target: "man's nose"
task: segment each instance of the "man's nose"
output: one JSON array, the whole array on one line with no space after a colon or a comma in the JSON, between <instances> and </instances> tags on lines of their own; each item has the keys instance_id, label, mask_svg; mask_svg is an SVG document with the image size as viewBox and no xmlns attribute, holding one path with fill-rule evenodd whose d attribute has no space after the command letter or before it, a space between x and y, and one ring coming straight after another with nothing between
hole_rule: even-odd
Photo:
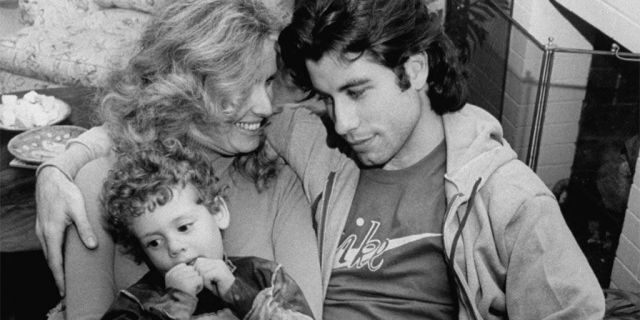
<instances>
[{"instance_id":1,"label":"man's nose","mask_svg":"<svg viewBox=\"0 0 640 320\"><path fill-rule=\"evenodd\" d=\"M336 100L333 107L334 109L333 115L334 113L334 127L336 132L340 135L345 135L359 126L359 120L355 106L351 105L348 103L342 103Z\"/></svg>"}]
</instances>

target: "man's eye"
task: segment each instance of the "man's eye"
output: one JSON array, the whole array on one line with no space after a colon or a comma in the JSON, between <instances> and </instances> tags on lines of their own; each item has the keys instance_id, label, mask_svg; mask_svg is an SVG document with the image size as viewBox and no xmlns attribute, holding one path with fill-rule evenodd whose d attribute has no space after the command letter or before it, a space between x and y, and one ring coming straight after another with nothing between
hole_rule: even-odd
<instances>
[{"instance_id":1,"label":"man's eye","mask_svg":"<svg viewBox=\"0 0 640 320\"><path fill-rule=\"evenodd\" d=\"M353 99L357 99L361 97L365 91L366 90L348 90L347 93L348 96Z\"/></svg>"}]
</instances>

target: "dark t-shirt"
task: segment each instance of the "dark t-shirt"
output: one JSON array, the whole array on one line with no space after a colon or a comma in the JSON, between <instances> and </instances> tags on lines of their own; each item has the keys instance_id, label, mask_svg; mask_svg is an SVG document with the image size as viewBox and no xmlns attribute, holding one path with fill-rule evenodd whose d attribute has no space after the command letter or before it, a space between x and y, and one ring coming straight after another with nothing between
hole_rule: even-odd
<instances>
[{"instance_id":1,"label":"dark t-shirt","mask_svg":"<svg viewBox=\"0 0 640 320\"><path fill-rule=\"evenodd\" d=\"M389 171L378 169L366 169L361 171L358 187L338 248L324 306L325 319L454 319L456 314L455 297L450 283L444 258L442 233L442 226L446 204L444 190L445 156L445 145L443 141L426 157L412 166L401 170Z\"/></svg>"}]
</instances>

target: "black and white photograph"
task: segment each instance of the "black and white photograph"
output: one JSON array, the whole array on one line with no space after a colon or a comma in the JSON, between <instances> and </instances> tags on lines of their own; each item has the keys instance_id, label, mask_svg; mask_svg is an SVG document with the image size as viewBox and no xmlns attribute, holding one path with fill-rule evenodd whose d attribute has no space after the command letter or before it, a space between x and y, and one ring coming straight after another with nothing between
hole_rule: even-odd
<instances>
[{"instance_id":1,"label":"black and white photograph","mask_svg":"<svg viewBox=\"0 0 640 320\"><path fill-rule=\"evenodd\" d=\"M0 320L158 320L162 319L333 320L404 319L515 320L640 320L640 0L0 0Z\"/></svg>"}]
</instances>

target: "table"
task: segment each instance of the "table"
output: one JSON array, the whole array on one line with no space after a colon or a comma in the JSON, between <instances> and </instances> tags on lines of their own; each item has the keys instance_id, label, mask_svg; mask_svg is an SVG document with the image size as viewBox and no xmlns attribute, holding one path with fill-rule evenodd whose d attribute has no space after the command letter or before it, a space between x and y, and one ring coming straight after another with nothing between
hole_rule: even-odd
<instances>
[{"instance_id":1,"label":"table","mask_svg":"<svg viewBox=\"0 0 640 320\"><path fill-rule=\"evenodd\" d=\"M35 170L10 167L9 163L13 157L7 150L8 141L20 132L0 130L0 252L14 252L36 250L40 250L40 245L35 234ZM72 110L70 117L59 124L71 124L88 128L98 123L96 104L93 100L97 89L89 87L63 87L61 88L37 89L37 93L54 96L68 103ZM22 97L27 91L8 93Z\"/></svg>"}]
</instances>

